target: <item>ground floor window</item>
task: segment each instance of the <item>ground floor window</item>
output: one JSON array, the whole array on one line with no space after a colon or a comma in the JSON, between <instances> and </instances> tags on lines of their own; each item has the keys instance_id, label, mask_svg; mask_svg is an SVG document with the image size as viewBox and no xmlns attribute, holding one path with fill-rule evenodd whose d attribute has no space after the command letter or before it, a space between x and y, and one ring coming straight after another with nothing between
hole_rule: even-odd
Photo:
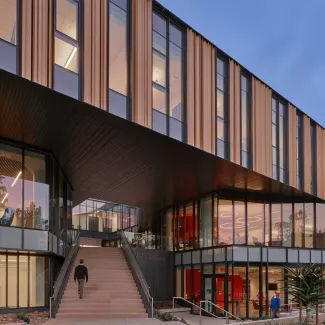
<instances>
[{"instance_id":1,"label":"ground floor window","mask_svg":"<svg viewBox=\"0 0 325 325\"><path fill-rule=\"evenodd\" d=\"M0 254L0 308L18 308L43 307L48 305L48 280L49 276L48 267L48 258L44 256L40 256L25 254Z\"/></svg>"},{"instance_id":2,"label":"ground floor window","mask_svg":"<svg viewBox=\"0 0 325 325\"><path fill-rule=\"evenodd\" d=\"M283 266L262 264L258 265L243 263L204 263L202 264L196 264L177 266L176 271L176 284L175 293L178 297L182 293L182 297L199 305L201 301L210 301L220 308L218 308L207 302L203 307L218 315L223 314L225 310L242 319L256 319L269 316L269 308L271 299L275 293L279 294L282 313L287 313L296 307L290 302L291 298L283 291L284 281L286 276L286 272Z\"/></svg>"}]
</instances>

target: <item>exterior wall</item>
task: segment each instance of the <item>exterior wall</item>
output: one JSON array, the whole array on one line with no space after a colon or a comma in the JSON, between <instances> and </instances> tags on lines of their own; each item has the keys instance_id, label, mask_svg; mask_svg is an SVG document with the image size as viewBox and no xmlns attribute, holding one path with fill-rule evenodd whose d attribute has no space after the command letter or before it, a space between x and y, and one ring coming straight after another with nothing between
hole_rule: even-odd
<instances>
[{"instance_id":1,"label":"exterior wall","mask_svg":"<svg viewBox=\"0 0 325 325\"><path fill-rule=\"evenodd\" d=\"M52 83L52 71L53 61L52 57L53 39L53 1L33 0L25 0L21 2L22 4L22 10L21 43L21 76L45 86L51 87Z\"/></svg>"},{"instance_id":2,"label":"exterior wall","mask_svg":"<svg viewBox=\"0 0 325 325\"><path fill-rule=\"evenodd\" d=\"M216 102L215 95L216 91L215 74L215 69L216 53L215 48L192 30L188 29L187 32L187 131L189 144L213 154L215 154L215 146L216 136L215 132L216 110Z\"/></svg>"},{"instance_id":3,"label":"exterior wall","mask_svg":"<svg viewBox=\"0 0 325 325\"><path fill-rule=\"evenodd\" d=\"M325 181L324 183L325 176L325 172L324 168L325 164L325 149L324 151L325 143L325 133L324 129L317 125L316 137L317 139L317 179L318 177L317 186L317 196L322 197L320 198L325 198Z\"/></svg>"},{"instance_id":4,"label":"exterior wall","mask_svg":"<svg viewBox=\"0 0 325 325\"><path fill-rule=\"evenodd\" d=\"M289 104L288 107L288 138L289 136L288 145L288 150L289 148L288 157L289 181L289 185L296 187L296 175L297 171L296 160L297 151L296 140L296 109L293 105Z\"/></svg>"},{"instance_id":5,"label":"exterior wall","mask_svg":"<svg viewBox=\"0 0 325 325\"><path fill-rule=\"evenodd\" d=\"M84 41L83 66L84 71L83 82L84 101L97 107L107 110L108 90L108 16L108 2L104 0L89 0L84 2L84 8L83 12L84 16L83 41Z\"/></svg>"},{"instance_id":6,"label":"exterior wall","mask_svg":"<svg viewBox=\"0 0 325 325\"><path fill-rule=\"evenodd\" d=\"M152 128L152 0L138 0L132 2L132 47L131 70L131 86L132 108L132 120L140 125Z\"/></svg>"},{"instance_id":7,"label":"exterior wall","mask_svg":"<svg viewBox=\"0 0 325 325\"><path fill-rule=\"evenodd\" d=\"M310 130L310 118L305 115L304 114L303 123L303 135L304 139L303 146L303 152L304 184L304 191L310 193L311 191L311 151Z\"/></svg>"},{"instance_id":8,"label":"exterior wall","mask_svg":"<svg viewBox=\"0 0 325 325\"><path fill-rule=\"evenodd\" d=\"M271 127L272 111L271 103L272 97L272 90L254 77L252 79L252 117L253 121L252 126L253 160L253 168L256 172L272 177L272 131Z\"/></svg>"}]
</instances>

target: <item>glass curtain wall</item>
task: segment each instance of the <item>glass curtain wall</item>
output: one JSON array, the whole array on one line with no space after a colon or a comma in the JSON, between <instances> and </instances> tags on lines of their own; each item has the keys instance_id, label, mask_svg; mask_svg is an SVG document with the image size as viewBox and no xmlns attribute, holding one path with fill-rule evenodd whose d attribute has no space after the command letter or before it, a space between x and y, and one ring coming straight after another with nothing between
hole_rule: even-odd
<instances>
[{"instance_id":1,"label":"glass curtain wall","mask_svg":"<svg viewBox=\"0 0 325 325\"><path fill-rule=\"evenodd\" d=\"M229 118L228 105L228 60L220 56L217 56L216 68L217 68L216 74L217 92L216 100L217 104L217 121L216 125L217 143L216 142L217 147L216 152L218 156L225 159L229 159L229 158L228 125Z\"/></svg>"},{"instance_id":2,"label":"glass curtain wall","mask_svg":"<svg viewBox=\"0 0 325 325\"><path fill-rule=\"evenodd\" d=\"M55 90L76 99L79 99L79 89L80 77L79 79L80 65L79 36L80 6L78 0L55 0L56 7L55 10L55 34L54 47L55 45L53 86Z\"/></svg>"},{"instance_id":3,"label":"glass curtain wall","mask_svg":"<svg viewBox=\"0 0 325 325\"><path fill-rule=\"evenodd\" d=\"M2 69L15 74L17 73L17 30L19 30L17 25L19 20L17 19L18 13L18 5L17 0L0 0L0 54L0 69Z\"/></svg>"},{"instance_id":4,"label":"glass curtain wall","mask_svg":"<svg viewBox=\"0 0 325 325\"><path fill-rule=\"evenodd\" d=\"M132 232L137 231L138 221L137 208L107 202L92 200L87 200L72 209L72 221L71 228L90 231L110 233L120 230L128 230Z\"/></svg>"},{"instance_id":5,"label":"glass curtain wall","mask_svg":"<svg viewBox=\"0 0 325 325\"><path fill-rule=\"evenodd\" d=\"M183 142L184 124L183 75L183 54L184 40L183 31L175 23L155 12L153 14L153 30L152 34L153 52L152 86L153 104L153 117L152 115L153 130Z\"/></svg>"},{"instance_id":6,"label":"glass curtain wall","mask_svg":"<svg viewBox=\"0 0 325 325\"><path fill-rule=\"evenodd\" d=\"M128 101L129 95L129 87L128 83L129 75L129 55L130 51L129 44L129 0L110 0L109 3L109 96L108 111L113 114L126 119L130 119L129 105Z\"/></svg>"},{"instance_id":7,"label":"glass curtain wall","mask_svg":"<svg viewBox=\"0 0 325 325\"><path fill-rule=\"evenodd\" d=\"M18 308L41 307L48 306L48 301L49 297L48 290L48 258L41 256L37 256L25 254L0 254L0 308ZM7 285L10 290L5 290Z\"/></svg>"},{"instance_id":8,"label":"glass curtain wall","mask_svg":"<svg viewBox=\"0 0 325 325\"><path fill-rule=\"evenodd\" d=\"M241 76L241 84L240 82L241 88L241 165L247 168L251 168L252 159L251 158L251 127L250 122L251 118L250 107L250 98L251 94L250 90L251 86L249 78L246 74L242 73Z\"/></svg>"},{"instance_id":9,"label":"glass curtain wall","mask_svg":"<svg viewBox=\"0 0 325 325\"><path fill-rule=\"evenodd\" d=\"M325 248L325 222L322 221L325 209L323 204L305 203L279 203L240 201L235 201L218 198L216 194L199 199L197 203L191 202L167 211L164 215L166 227L162 227L167 230L163 235L170 239L174 244L174 249L177 251L228 245L268 246L279 247ZM193 206L199 206L199 215L193 212ZM197 233L200 241L196 244ZM173 249L169 243L169 250Z\"/></svg>"}]
</instances>

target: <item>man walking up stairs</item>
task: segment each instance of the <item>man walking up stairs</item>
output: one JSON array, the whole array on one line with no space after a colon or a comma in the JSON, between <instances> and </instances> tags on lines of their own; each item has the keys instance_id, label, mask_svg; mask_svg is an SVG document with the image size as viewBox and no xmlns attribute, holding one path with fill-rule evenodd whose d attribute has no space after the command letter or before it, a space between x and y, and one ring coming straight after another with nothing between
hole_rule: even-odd
<instances>
[{"instance_id":1,"label":"man walking up stairs","mask_svg":"<svg viewBox=\"0 0 325 325\"><path fill-rule=\"evenodd\" d=\"M79 291L83 299L78 299L76 284L74 280L74 269L71 273L56 316L58 318L102 318L148 318L139 292L121 248L81 247L76 258L76 263L79 263L80 259L86 261L89 274L89 281L83 294Z\"/></svg>"},{"instance_id":2,"label":"man walking up stairs","mask_svg":"<svg viewBox=\"0 0 325 325\"><path fill-rule=\"evenodd\" d=\"M82 259L80 259L80 264L77 266L76 266L74 274L74 281L77 282L78 280L78 294L80 299L83 299L84 284L86 280L86 284L88 281L88 271L87 267L82 264L84 264L84 260Z\"/></svg>"}]
</instances>

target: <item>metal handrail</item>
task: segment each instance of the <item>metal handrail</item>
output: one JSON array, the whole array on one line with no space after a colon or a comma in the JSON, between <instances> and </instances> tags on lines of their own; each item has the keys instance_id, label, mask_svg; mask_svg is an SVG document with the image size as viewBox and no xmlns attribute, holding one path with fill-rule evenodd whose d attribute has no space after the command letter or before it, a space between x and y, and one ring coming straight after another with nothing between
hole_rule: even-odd
<instances>
[{"instance_id":1,"label":"metal handrail","mask_svg":"<svg viewBox=\"0 0 325 325\"><path fill-rule=\"evenodd\" d=\"M138 288L149 315L149 317L154 318L153 303L153 298L150 294L150 288L146 280L140 267L137 259L123 231L121 233L122 249L126 258L128 264L132 272L136 282Z\"/></svg>"},{"instance_id":2,"label":"metal handrail","mask_svg":"<svg viewBox=\"0 0 325 325\"><path fill-rule=\"evenodd\" d=\"M79 245L80 231L78 231L73 241L68 254L65 259L57 278L53 286L53 294L50 298L50 318L54 317L59 305L60 301L62 297L66 283L76 256L79 249Z\"/></svg>"},{"instance_id":3,"label":"metal handrail","mask_svg":"<svg viewBox=\"0 0 325 325\"><path fill-rule=\"evenodd\" d=\"M210 304L215 307L221 310L226 314L225 319L226 317L226 324L229 324L229 314L232 318L236 318L235 319L240 321L243 322L243 320L227 311L221 307L215 304L210 301L206 300L202 300L204 301L200 301L200 306L201 308L202 303L206 303ZM200 309L200 325L201 323L201 310L203 309Z\"/></svg>"},{"instance_id":4,"label":"metal handrail","mask_svg":"<svg viewBox=\"0 0 325 325\"><path fill-rule=\"evenodd\" d=\"M172 315L174 320L175 306L175 300L182 300L186 302L195 307L200 309L200 325L201 323L201 312L202 310L214 317L219 319L223 319L226 317L219 317L210 312L205 309L204 309L200 306L199 306L192 302L182 297L173 297L173 308Z\"/></svg>"}]
</instances>

